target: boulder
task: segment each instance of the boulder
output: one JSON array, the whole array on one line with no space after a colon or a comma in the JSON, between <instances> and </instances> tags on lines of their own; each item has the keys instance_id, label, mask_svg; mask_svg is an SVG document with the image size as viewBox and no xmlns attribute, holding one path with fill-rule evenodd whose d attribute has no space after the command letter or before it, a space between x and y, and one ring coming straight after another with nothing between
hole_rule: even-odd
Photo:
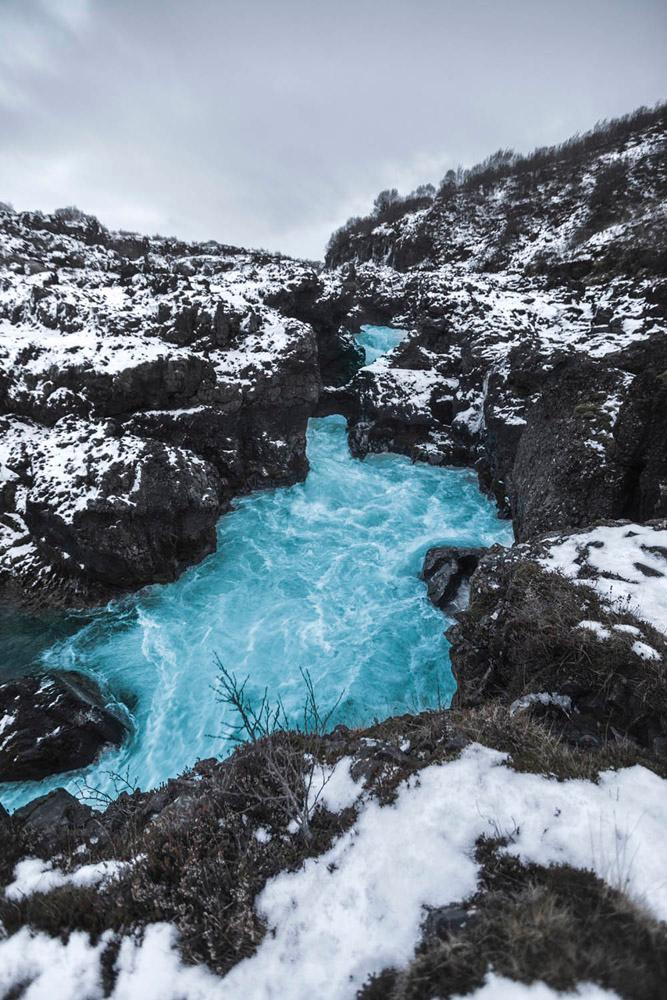
<instances>
[{"instance_id":1,"label":"boulder","mask_svg":"<svg viewBox=\"0 0 667 1000\"><path fill-rule=\"evenodd\" d=\"M110 709L97 684L86 676L73 672L61 672L24 677L0 685L0 781L40 780L49 775L81 768L91 763L106 746L120 744L127 735L128 725L119 712Z\"/></svg>"},{"instance_id":2,"label":"boulder","mask_svg":"<svg viewBox=\"0 0 667 1000\"><path fill-rule=\"evenodd\" d=\"M430 548L426 554L421 577L427 582L428 595L432 603L443 610L450 609L461 588L462 584L469 580L476 569L480 559L485 552L485 548L467 548L452 546Z\"/></svg>"},{"instance_id":3,"label":"boulder","mask_svg":"<svg viewBox=\"0 0 667 1000\"><path fill-rule=\"evenodd\" d=\"M47 856L70 845L83 837L92 820L94 827L94 836L103 833L96 820L96 813L92 808L82 803L64 788L56 788L45 795L39 796L14 812L12 819L14 832L29 842L31 852L37 852L43 856Z\"/></svg>"},{"instance_id":4,"label":"boulder","mask_svg":"<svg viewBox=\"0 0 667 1000\"><path fill-rule=\"evenodd\" d=\"M452 668L459 685L452 704L461 708L476 707L494 699L510 706L512 713L527 711L545 718L572 743L587 744L623 737L662 755L667 733L667 637L648 618L667 596L667 558L662 550L667 522L640 527L626 522L607 522L591 529L550 535L507 549L494 545L481 560L472 580L469 605L448 632Z\"/></svg>"},{"instance_id":5,"label":"boulder","mask_svg":"<svg viewBox=\"0 0 667 1000\"><path fill-rule=\"evenodd\" d=\"M93 810L82 803L64 788L57 788L44 795L37 797L15 811L13 819L29 830L38 834L65 828L84 825L93 816Z\"/></svg>"}]
</instances>

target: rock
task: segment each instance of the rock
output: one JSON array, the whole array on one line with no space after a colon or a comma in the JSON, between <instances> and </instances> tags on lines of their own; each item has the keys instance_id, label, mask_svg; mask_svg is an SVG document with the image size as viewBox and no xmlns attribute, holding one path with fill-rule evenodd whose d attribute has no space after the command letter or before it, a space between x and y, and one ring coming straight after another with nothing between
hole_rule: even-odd
<instances>
[{"instance_id":1,"label":"rock","mask_svg":"<svg viewBox=\"0 0 667 1000\"><path fill-rule=\"evenodd\" d=\"M45 795L38 797L16 810L13 816L14 821L25 829L30 835L33 841L45 848L60 842L71 842L78 832L82 831L95 815L93 810L79 801L63 788L58 788Z\"/></svg>"},{"instance_id":2,"label":"rock","mask_svg":"<svg viewBox=\"0 0 667 1000\"><path fill-rule=\"evenodd\" d=\"M520 541L549 530L584 525L599 518L656 518L667 513L667 420L665 327L667 302L664 286L665 232L655 220L644 230L646 211L625 194L614 207L615 219L602 242L591 220L591 178L602 176L620 155L613 128L593 146L574 143L577 161L566 169L556 150L547 154L550 166L526 163L519 168L487 169L482 183L474 173L416 209L409 198L342 227L332 238L327 256L330 275L354 290L349 322L370 319L412 329L411 338L380 363L357 374L339 398L331 394L323 403L324 413L340 404L349 420L350 448L359 458L370 452L397 451L417 461L475 467L483 489L495 499L502 515L512 517ZM664 206L664 162L649 150L665 141L664 112L627 123L638 156L629 169L640 186L643 173L654 178L657 186L647 217L661 219Z\"/></svg>"},{"instance_id":3,"label":"rock","mask_svg":"<svg viewBox=\"0 0 667 1000\"><path fill-rule=\"evenodd\" d=\"M445 940L465 926L473 916L471 912L459 904L454 903L445 906L428 909L423 925L423 938L437 938L441 940Z\"/></svg>"},{"instance_id":4,"label":"rock","mask_svg":"<svg viewBox=\"0 0 667 1000\"><path fill-rule=\"evenodd\" d=\"M452 546L430 548L425 556L422 573L422 577L427 583L428 595L432 603L443 610L450 608L458 594L462 584L470 579L485 551L483 548L467 548Z\"/></svg>"},{"instance_id":5,"label":"rock","mask_svg":"<svg viewBox=\"0 0 667 1000\"><path fill-rule=\"evenodd\" d=\"M12 824L11 816L2 805L0 802L0 835L5 831L10 831Z\"/></svg>"},{"instance_id":6,"label":"rock","mask_svg":"<svg viewBox=\"0 0 667 1000\"><path fill-rule=\"evenodd\" d=\"M317 337L319 366L323 384L327 386L336 386L346 383L364 363L364 352L344 329L345 318L352 305L353 297L353 286L348 282L343 282L337 293L332 293L331 286L327 289L315 271L306 272L297 279L289 282L269 294L267 301L281 310L284 314L312 325Z\"/></svg>"},{"instance_id":7,"label":"rock","mask_svg":"<svg viewBox=\"0 0 667 1000\"><path fill-rule=\"evenodd\" d=\"M647 577L636 568L632 548L624 550L621 543L637 541L637 551L650 549L652 535L661 540L667 529L666 521L645 527L641 534L628 522L607 522L599 526L598 535L609 538L605 546L592 528L575 533L550 534L507 550L495 545L481 560L472 580L469 606L448 631L451 661L458 685L453 704L461 708L475 707L494 699L546 719L571 742L584 746L621 737L649 748L667 734L667 638L654 626L629 611L630 606L641 608L643 580L652 588L663 586L666 578ZM607 598L611 581L623 585L623 559L627 559L627 587L633 595L633 602ZM549 558L552 552L569 554L570 565ZM603 560L608 545L614 571L608 575ZM647 609L655 602L654 590L647 594Z\"/></svg>"},{"instance_id":8,"label":"rock","mask_svg":"<svg viewBox=\"0 0 667 1000\"><path fill-rule=\"evenodd\" d=\"M91 763L106 746L120 744L129 732L127 722L116 712L109 709L98 686L88 677L72 672L61 672L20 678L0 685L0 781L38 780L48 775L81 768Z\"/></svg>"},{"instance_id":9,"label":"rock","mask_svg":"<svg viewBox=\"0 0 667 1000\"><path fill-rule=\"evenodd\" d=\"M0 470L0 599L27 607L95 605L148 583L170 581L216 548L216 521L233 497L257 489L293 484L307 475L306 422L316 411L324 369L347 379L358 364L358 350L340 327L352 298L342 282L324 282L314 265L259 251L110 233L92 217L65 219L33 213L4 213L0 219L0 247L22 245L41 269L29 269L0 253L0 430L3 440L3 464Z\"/></svg>"},{"instance_id":10,"label":"rock","mask_svg":"<svg viewBox=\"0 0 667 1000\"><path fill-rule=\"evenodd\" d=\"M667 494L661 485L667 481L667 457L663 444L667 427L667 392L655 372L661 362L667 366L667 351L663 345L651 342L635 347L623 364L639 367L643 374L637 379L611 363L577 359L558 364L545 382L538 401L529 409L511 473L512 512L517 538L522 541L548 530L582 526L606 518L638 517L645 520L667 514Z\"/></svg>"}]
</instances>

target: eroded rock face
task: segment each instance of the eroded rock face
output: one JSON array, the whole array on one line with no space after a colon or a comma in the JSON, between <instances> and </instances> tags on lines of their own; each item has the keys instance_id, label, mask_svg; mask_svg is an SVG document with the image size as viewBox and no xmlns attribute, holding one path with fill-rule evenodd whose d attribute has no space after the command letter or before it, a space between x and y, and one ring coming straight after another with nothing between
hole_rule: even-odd
<instances>
[{"instance_id":1,"label":"eroded rock face","mask_svg":"<svg viewBox=\"0 0 667 1000\"><path fill-rule=\"evenodd\" d=\"M494 497L503 516L512 516L519 540L531 538L546 530L580 526L602 517L651 519L667 514L667 457L664 443L667 415L665 391L667 307L664 278L665 232L662 222L667 186L665 114L663 108L620 131L601 132L594 143L568 146L568 155L508 169L443 190L424 206L391 207L391 217L360 220L333 240L328 262L334 273L356 287L349 322L367 321L376 300L382 322L408 328L413 333L388 356L361 371L328 404L342 406L350 421L350 445L356 455L392 450L435 464L462 464L476 467L482 487ZM591 196L591 179L603 186L609 170L627 170L628 186L602 216Z\"/></svg>"},{"instance_id":2,"label":"eroded rock face","mask_svg":"<svg viewBox=\"0 0 667 1000\"><path fill-rule=\"evenodd\" d=\"M627 522L606 522L577 532L552 534L507 550L495 545L483 558L471 581L470 605L449 630L452 665L458 684L454 705L471 708L495 699L512 706L515 711L530 710L550 719L569 740L588 743L623 737L662 754L667 732L667 619L661 614L667 607L667 521L642 526Z\"/></svg>"},{"instance_id":3,"label":"eroded rock face","mask_svg":"<svg viewBox=\"0 0 667 1000\"><path fill-rule=\"evenodd\" d=\"M119 745L128 734L128 722L119 712L110 710L97 685L89 678L75 672L60 672L20 678L0 685L0 781L37 780L52 774L81 768L91 763L106 746Z\"/></svg>"},{"instance_id":4,"label":"eroded rock face","mask_svg":"<svg viewBox=\"0 0 667 1000\"><path fill-rule=\"evenodd\" d=\"M291 484L307 475L306 426L320 396L322 363L332 370L350 345L339 331L339 320L349 307L349 294L338 280L323 279L312 264L211 243L195 244L109 232L90 216L67 218L1 210L0 219L0 598L29 606L92 604L153 581L171 581L186 567L215 549L215 522L234 496L254 489Z\"/></svg>"},{"instance_id":5,"label":"eroded rock face","mask_svg":"<svg viewBox=\"0 0 667 1000\"><path fill-rule=\"evenodd\" d=\"M663 424L667 421L667 398L657 374L667 362L667 345L662 337L651 337L645 344L637 345L626 355L613 355L604 364L588 359L569 360L557 366L544 383L541 394L527 414L525 429L519 440L511 473L513 522L519 540L534 537L547 530L583 526L602 519L638 516L643 520L667 515L667 449L656 442L665 441Z\"/></svg>"},{"instance_id":6,"label":"eroded rock face","mask_svg":"<svg viewBox=\"0 0 667 1000\"><path fill-rule=\"evenodd\" d=\"M456 598L463 584L468 581L476 569L482 556L486 550L482 548L469 548L448 546L430 548L426 554L422 571L422 577L427 582L428 595L432 603L443 610L452 610Z\"/></svg>"}]
</instances>

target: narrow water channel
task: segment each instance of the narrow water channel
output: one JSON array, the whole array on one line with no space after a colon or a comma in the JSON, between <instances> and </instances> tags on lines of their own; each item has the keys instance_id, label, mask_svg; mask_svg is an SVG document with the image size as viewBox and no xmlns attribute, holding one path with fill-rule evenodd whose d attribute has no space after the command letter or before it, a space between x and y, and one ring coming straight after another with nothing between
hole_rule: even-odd
<instances>
[{"instance_id":1,"label":"narrow water channel","mask_svg":"<svg viewBox=\"0 0 667 1000\"><path fill-rule=\"evenodd\" d=\"M244 497L218 523L218 551L172 584L152 587L94 613L52 617L41 626L35 619L1 623L0 645L48 669L75 669L92 674L132 710L135 736L121 749L105 753L91 768L38 782L0 785L0 801L11 809L60 784L75 792L82 781L113 794L112 772L125 773L143 789L154 786L203 757L224 753L226 745L213 737L223 732L225 718L211 688L216 678L216 654L239 677L249 676L248 690L259 697L265 688L281 699L288 713L297 723L303 699L302 669L310 671L320 705L325 708L344 693L335 721L353 724L449 702L454 689L442 614L429 604L419 573L426 549L435 544L485 545L510 541L510 530L479 490L471 471L411 464L406 457L388 454L354 460L348 451L344 418L336 416L311 420L308 433L310 472L305 483ZM366 328L360 338L370 362L397 342L401 334L387 328Z\"/></svg>"}]
</instances>

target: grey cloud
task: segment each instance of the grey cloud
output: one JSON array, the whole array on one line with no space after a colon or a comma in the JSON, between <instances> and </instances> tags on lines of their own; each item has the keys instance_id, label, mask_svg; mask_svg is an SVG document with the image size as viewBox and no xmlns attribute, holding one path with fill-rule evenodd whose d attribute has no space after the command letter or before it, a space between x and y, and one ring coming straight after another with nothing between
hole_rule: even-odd
<instances>
[{"instance_id":1,"label":"grey cloud","mask_svg":"<svg viewBox=\"0 0 667 1000\"><path fill-rule=\"evenodd\" d=\"M72 201L111 225L271 248L320 257L329 232L351 215L365 210L381 187L408 189L421 181L436 180L452 165L474 162L501 145L525 150L560 139L595 122L666 96L667 9L661 0L469 0L465 3L448 0L244 0L0 0L0 132L0 198L21 207L50 209Z\"/></svg>"}]
</instances>

